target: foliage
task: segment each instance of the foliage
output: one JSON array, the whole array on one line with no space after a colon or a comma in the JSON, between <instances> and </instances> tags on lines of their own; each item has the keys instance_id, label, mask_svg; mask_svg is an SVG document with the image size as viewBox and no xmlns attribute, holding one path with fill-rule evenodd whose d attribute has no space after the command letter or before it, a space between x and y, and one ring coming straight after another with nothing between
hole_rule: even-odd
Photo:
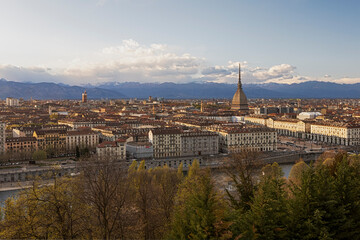
<instances>
[{"instance_id":1,"label":"foliage","mask_svg":"<svg viewBox=\"0 0 360 240\"><path fill-rule=\"evenodd\" d=\"M47 158L47 153L45 151L41 150L38 150L34 152L32 156L33 160L43 160Z\"/></svg>"},{"instance_id":2,"label":"foliage","mask_svg":"<svg viewBox=\"0 0 360 240\"><path fill-rule=\"evenodd\" d=\"M91 159L79 162L81 171L79 176L71 178L55 178L54 182L48 185L35 181L32 187L22 191L17 197L8 199L0 212L0 239L182 239L360 239L360 158L355 155L349 156L345 153L327 154L315 164L309 166L299 163L294 166L290 181L286 181L280 168L276 163L266 166L259 170L259 156L251 151L234 156L229 161L229 167L224 170L234 185L234 190L221 191L217 186L210 170L200 168L198 161L194 160L187 174L183 174L183 166L179 166L178 171L165 166L146 170L146 162L134 162L128 167L113 159Z\"/></svg>"},{"instance_id":3,"label":"foliage","mask_svg":"<svg viewBox=\"0 0 360 240\"><path fill-rule=\"evenodd\" d=\"M200 171L198 161L195 160L189 170L189 173L180 186L176 198L176 204L171 224L171 230L169 233L169 239L217 239L231 236L227 229L230 225L224 221L225 210L226 208L224 203L215 189L214 184L211 179L209 171Z\"/></svg>"}]
</instances>

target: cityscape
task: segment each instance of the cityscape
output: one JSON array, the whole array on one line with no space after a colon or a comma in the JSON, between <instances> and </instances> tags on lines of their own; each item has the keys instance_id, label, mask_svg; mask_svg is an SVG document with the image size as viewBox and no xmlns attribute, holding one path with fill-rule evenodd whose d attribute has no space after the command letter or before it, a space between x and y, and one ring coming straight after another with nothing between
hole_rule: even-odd
<instances>
[{"instance_id":1,"label":"cityscape","mask_svg":"<svg viewBox=\"0 0 360 240\"><path fill-rule=\"evenodd\" d=\"M0 239L360 239L360 73L358 69L359 31L356 27L360 5L356 2L320 1L313 5L308 1L257 1L191 2L92 0L86 3L31 1L14 0L1 2L0 6L8 10L5 16L15 20L5 25L0 60ZM234 21L239 21L238 32L228 25ZM26 28L27 17L34 31L29 34ZM26 32L28 39L22 46L19 42ZM340 33L336 35L331 31L331 25ZM14 19L17 9L23 14ZM337 48L339 41L343 41L344 46ZM244 13L232 16L227 13Z\"/></svg>"}]
</instances>

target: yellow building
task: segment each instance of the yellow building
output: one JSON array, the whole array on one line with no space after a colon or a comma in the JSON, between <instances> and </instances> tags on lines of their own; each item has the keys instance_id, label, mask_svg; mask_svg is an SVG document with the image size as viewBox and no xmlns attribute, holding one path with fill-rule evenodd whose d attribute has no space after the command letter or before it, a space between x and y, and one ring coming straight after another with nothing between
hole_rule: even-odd
<instances>
[{"instance_id":1,"label":"yellow building","mask_svg":"<svg viewBox=\"0 0 360 240\"><path fill-rule=\"evenodd\" d=\"M42 129L40 130L35 130L33 134L33 135L37 140L39 149L48 151L51 155L56 156L62 153L66 153L66 140L67 132L66 130L58 129Z\"/></svg>"}]
</instances>

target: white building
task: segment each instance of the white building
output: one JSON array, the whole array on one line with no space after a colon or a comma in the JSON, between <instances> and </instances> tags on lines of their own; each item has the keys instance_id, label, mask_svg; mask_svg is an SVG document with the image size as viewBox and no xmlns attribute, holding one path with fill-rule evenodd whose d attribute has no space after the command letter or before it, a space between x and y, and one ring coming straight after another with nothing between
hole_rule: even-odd
<instances>
[{"instance_id":1,"label":"white building","mask_svg":"<svg viewBox=\"0 0 360 240\"><path fill-rule=\"evenodd\" d=\"M140 159L153 158L153 147L151 143L149 142L128 142L126 146L126 151L130 159L131 158Z\"/></svg>"},{"instance_id":2,"label":"white building","mask_svg":"<svg viewBox=\"0 0 360 240\"><path fill-rule=\"evenodd\" d=\"M302 112L298 115L298 119L302 120L309 119L314 119L319 116L322 115L320 112Z\"/></svg>"},{"instance_id":3,"label":"white building","mask_svg":"<svg viewBox=\"0 0 360 240\"><path fill-rule=\"evenodd\" d=\"M6 99L6 105L9 106L13 107L14 106L19 106L19 99L9 97L7 98Z\"/></svg>"}]
</instances>

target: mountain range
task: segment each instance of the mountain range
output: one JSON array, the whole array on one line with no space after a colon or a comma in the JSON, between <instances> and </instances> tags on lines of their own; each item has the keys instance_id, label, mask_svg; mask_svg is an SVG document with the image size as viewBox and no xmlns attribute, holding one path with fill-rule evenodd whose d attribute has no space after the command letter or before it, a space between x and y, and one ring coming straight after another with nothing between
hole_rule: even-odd
<instances>
[{"instance_id":1,"label":"mountain range","mask_svg":"<svg viewBox=\"0 0 360 240\"><path fill-rule=\"evenodd\" d=\"M0 79L0 98L3 99L7 97L30 99L81 99L81 92L87 91L89 99L99 99L104 98L108 99L125 98L147 98L150 96L171 99L193 99L232 98L237 88L236 84L214 83L200 83L196 82L186 83L149 83L127 82L122 83L114 82L99 84L95 86L91 85L81 86L71 86L63 84L50 83L46 82L42 83L17 82ZM311 81L297 84L279 84L275 83L257 84L243 84L243 88L248 98L360 98L360 83L352 84L341 84L326 82Z\"/></svg>"},{"instance_id":2,"label":"mountain range","mask_svg":"<svg viewBox=\"0 0 360 240\"><path fill-rule=\"evenodd\" d=\"M9 97L28 99L32 98L41 100L44 99L52 99L56 100L63 99L81 99L81 95L86 89L90 99L113 98L124 98L125 96L117 91L113 91L108 89L103 89L96 87L88 88L76 86L70 86L62 84L48 83L47 82L39 83L18 82L8 81L4 79L0 79L0 98L3 99Z\"/></svg>"}]
</instances>

